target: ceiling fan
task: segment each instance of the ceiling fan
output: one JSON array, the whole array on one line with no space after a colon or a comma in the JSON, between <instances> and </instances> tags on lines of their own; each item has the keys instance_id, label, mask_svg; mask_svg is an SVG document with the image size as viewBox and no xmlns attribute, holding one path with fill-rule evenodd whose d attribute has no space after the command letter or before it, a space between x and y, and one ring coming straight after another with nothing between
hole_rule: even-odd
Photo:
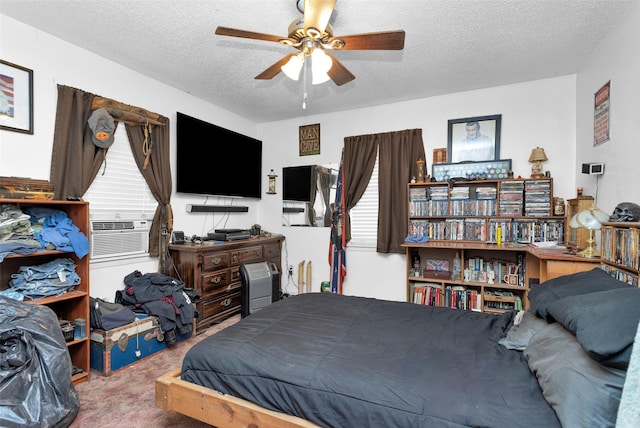
<instances>
[{"instance_id":1,"label":"ceiling fan","mask_svg":"<svg viewBox=\"0 0 640 428\"><path fill-rule=\"evenodd\" d=\"M367 33L335 37L329 21L337 0L296 0L297 8L304 14L303 18L294 20L289 27L288 37L284 37L273 35L218 26L214 34L274 42L297 49L299 51L290 53L257 75L255 79L270 80L281 71L294 80L298 80L299 75L306 58L311 58L313 84L321 83L331 79L338 87L353 80L355 76L327 51L332 50L403 50L405 34L404 30Z\"/></svg>"}]
</instances>

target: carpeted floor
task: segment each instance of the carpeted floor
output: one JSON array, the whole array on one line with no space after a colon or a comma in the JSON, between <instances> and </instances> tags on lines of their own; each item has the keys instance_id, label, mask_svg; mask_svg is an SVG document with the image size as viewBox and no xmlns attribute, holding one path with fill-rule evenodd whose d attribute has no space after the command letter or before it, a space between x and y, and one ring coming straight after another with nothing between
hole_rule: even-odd
<instances>
[{"instance_id":1,"label":"carpeted floor","mask_svg":"<svg viewBox=\"0 0 640 428\"><path fill-rule=\"evenodd\" d=\"M173 369L181 367L183 357L189 348L201 340L239 321L241 315L236 315L194 337L118 371L107 378L95 371L91 372L89 381L76 386L80 397L80 410L70 428L119 428L125 426L129 428L169 427L184 428L202 428L211 426L174 412L166 412L154 406L155 380Z\"/></svg>"}]
</instances>

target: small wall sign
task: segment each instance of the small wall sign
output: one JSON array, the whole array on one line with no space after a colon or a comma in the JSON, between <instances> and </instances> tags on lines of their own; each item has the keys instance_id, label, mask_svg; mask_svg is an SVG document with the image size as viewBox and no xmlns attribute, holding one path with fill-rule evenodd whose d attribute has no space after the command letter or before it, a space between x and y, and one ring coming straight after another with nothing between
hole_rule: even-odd
<instances>
[{"instance_id":1,"label":"small wall sign","mask_svg":"<svg viewBox=\"0 0 640 428\"><path fill-rule=\"evenodd\" d=\"M610 140L610 81L609 81L595 93L594 110L594 147Z\"/></svg>"},{"instance_id":2,"label":"small wall sign","mask_svg":"<svg viewBox=\"0 0 640 428\"><path fill-rule=\"evenodd\" d=\"M320 124L305 125L299 127L299 156L313 155L320 154Z\"/></svg>"}]
</instances>

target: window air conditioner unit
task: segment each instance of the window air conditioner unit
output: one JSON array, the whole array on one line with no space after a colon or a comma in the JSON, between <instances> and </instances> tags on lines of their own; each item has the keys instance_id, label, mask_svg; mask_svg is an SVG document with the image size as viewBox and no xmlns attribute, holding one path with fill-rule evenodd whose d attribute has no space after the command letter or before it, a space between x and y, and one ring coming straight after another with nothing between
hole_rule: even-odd
<instances>
[{"instance_id":1,"label":"window air conditioner unit","mask_svg":"<svg viewBox=\"0 0 640 428\"><path fill-rule=\"evenodd\" d=\"M141 220L125 221L120 220L116 221L91 221L91 260L98 260L128 256L143 255L148 253L150 223L146 220Z\"/></svg>"}]
</instances>

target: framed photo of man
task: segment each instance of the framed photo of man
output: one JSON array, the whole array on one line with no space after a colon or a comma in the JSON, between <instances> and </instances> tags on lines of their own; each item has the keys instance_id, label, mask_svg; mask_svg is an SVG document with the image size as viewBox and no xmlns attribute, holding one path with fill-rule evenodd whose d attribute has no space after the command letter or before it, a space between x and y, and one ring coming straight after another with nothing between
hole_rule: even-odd
<instances>
[{"instance_id":1,"label":"framed photo of man","mask_svg":"<svg viewBox=\"0 0 640 428\"><path fill-rule=\"evenodd\" d=\"M500 143L501 115L493 115L489 116L483 116L448 120L448 143L447 148L449 161L452 163L467 162L490 161L500 159Z\"/></svg>"}]
</instances>

